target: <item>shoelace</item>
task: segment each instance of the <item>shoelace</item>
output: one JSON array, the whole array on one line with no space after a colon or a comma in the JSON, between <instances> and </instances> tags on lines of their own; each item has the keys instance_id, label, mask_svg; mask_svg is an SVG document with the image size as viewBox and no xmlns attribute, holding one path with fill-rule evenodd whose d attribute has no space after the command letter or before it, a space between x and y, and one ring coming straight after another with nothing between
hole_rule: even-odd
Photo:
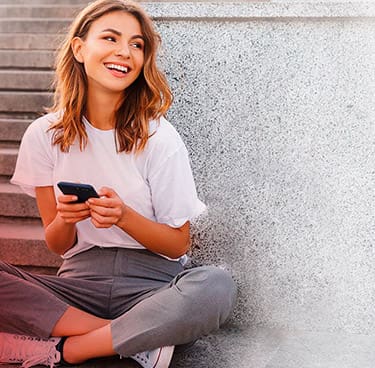
<instances>
[{"instance_id":1,"label":"shoelace","mask_svg":"<svg viewBox=\"0 0 375 368\"><path fill-rule=\"evenodd\" d=\"M149 364L150 356L150 352L148 351L144 351L146 352L142 352L135 354L132 358L139 362L146 363L144 364Z\"/></svg>"},{"instance_id":2,"label":"shoelace","mask_svg":"<svg viewBox=\"0 0 375 368\"><path fill-rule=\"evenodd\" d=\"M153 351L147 351L135 354L132 358L142 365L145 364L146 366L151 368L151 363L153 368L157 365L163 348L159 348ZM150 361L151 357L151 353L156 353L157 351L157 355L155 360L154 357L152 362Z\"/></svg>"},{"instance_id":3,"label":"shoelace","mask_svg":"<svg viewBox=\"0 0 375 368\"><path fill-rule=\"evenodd\" d=\"M40 354L34 356L23 362L22 367L25 368L29 368L39 364L47 365L51 368L54 368L54 364L59 362L60 360L60 354L56 349L54 346L50 346L48 351L47 352L39 353Z\"/></svg>"}]
</instances>

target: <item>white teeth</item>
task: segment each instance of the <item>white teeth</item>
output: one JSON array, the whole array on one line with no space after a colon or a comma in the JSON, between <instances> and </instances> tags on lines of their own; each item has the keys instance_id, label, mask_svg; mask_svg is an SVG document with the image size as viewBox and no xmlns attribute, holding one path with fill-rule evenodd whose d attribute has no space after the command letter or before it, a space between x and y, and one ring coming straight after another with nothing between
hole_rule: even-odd
<instances>
[{"instance_id":1,"label":"white teeth","mask_svg":"<svg viewBox=\"0 0 375 368\"><path fill-rule=\"evenodd\" d=\"M113 64L107 64L106 67L110 69L113 69L126 73L128 72L128 68L124 66Z\"/></svg>"}]
</instances>

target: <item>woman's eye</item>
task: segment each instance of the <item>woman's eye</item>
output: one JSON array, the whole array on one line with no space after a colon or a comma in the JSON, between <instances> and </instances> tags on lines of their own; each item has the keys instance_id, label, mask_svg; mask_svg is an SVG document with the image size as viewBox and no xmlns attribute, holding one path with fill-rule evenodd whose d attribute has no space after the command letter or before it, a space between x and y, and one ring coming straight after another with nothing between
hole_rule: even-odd
<instances>
[{"instance_id":1,"label":"woman's eye","mask_svg":"<svg viewBox=\"0 0 375 368\"><path fill-rule=\"evenodd\" d=\"M117 40L112 36L107 36L103 38L108 41L114 42Z\"/></svg>"},{"instance_id":2,"label":"woman's eye","mask_svg":"<svg viewBox=\"0 0 375 368\"><path fill-rule=\"evenodd\" d=\"M142 51L143 47L143 44L141 43L134 43L132 44L131 45L131 46L137 49L141 49Z\"/></svg>"}]
</instances>

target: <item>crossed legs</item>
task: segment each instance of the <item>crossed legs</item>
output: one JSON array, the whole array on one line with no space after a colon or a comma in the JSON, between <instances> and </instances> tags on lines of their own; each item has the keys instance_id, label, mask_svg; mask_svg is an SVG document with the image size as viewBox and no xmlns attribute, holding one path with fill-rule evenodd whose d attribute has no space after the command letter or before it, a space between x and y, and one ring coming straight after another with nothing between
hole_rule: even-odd
<instances>
[{"instance_id":1,"label":"crossed legs","mask_svg":"<svg viewBox=\"0 0 375 368\"><path fill-rule=\"evenodd\" d=\"M56 337L61 337L65 336L69 337L65 340L63 352L63 359L68 363L73 364L77 364L96 357L103 357L116 355L112 345L112 337L110 325L110 320L100 318L82 311L74 307L69 307L53 328L51 336Z\"/></svg>"},{"instance_id":2,"label":"crossed legs","mask_svg":"<svg viewBox=\"0 0 375 368\"><path fill-rule=\"evenodd\" d=\"M0 323L0 328L6 332L45 337L53 336L66 338L63 351L63 359L69 363L80 363L92 358L109 356L119 354L125 356L129 356L141 351L152 350L158 347L187 343L218 328L228 317L233 307L236 293L233 281L227 273L215 267L201 267L184 271L163 286L150 294L131 308L112 320L99 313L97 317L88 307L86 312L76 305L70 305L69 290L74 289L73 295L84 294L85 279L80 286L81 280L76 279L72 280L32 275L0 262ZM99 288L91 292L92 295L104 296L106 292ZM108 301L105 297L97 299L103 299L107 305ZM13 321L18 321L16 326Z\"/></svg>"}]
</instances>

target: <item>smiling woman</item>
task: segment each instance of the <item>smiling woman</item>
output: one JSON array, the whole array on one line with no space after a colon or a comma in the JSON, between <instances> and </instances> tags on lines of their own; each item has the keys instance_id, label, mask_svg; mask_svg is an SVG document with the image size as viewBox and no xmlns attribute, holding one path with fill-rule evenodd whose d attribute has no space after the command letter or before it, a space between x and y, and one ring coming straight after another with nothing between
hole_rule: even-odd
<instances>
[{"instance_id":1,"label":"smiling woman","mask_svg":"<svg viewBox=\"0 0 375 368\"><path fill-rule=\"evenodd\" d=\"M85 38L75 37L72 41L72 47L75 58L78 62L83 64L87 78L88 88L88 101L91 105L87 105L87 116L89 121L97 128L103 128L99 125L104 122L98 119L98 106L97 101L108 101L105 105L109 111L115 111L117 106L121 105L125 97L124 92L139 76L143 68L144 62L144 42L140 25L137 19L132 15L119 11L106 14L93 23ZM111 121L113 129L115 126L115 121Z\"/></svg>"},{"instance_id":2,"label":"smiling woman","mask_svg":"<svg viewBox=\"0 0 375 368\"><path fill-rule=\"evenodd\" d=\"M118 355L132 358L146 368L164 368L169 366L175 345L190 344L202 335L218 328L229 316L234 304L236 290L230 274L214 266L185 269L186 253L190 244L190 221L205 210L205 205L198 198L186 148L180 136L164 116L172 101L172 96L165 78L156 65L156 53L160 41L150 19L136 3L120 0L98 0L84 9L73 23L57 58L55 103L50 113L32 122L23 138L12 182L36 198L43 223L47 247L65 259L57 276L32 275L0 261L0 363L23 363L24 367L42 364L52 366L59 363L79 364L91 358ZM98 196L79 203L76 195L59 193L57 185L61 182L86 183L97 189Z\"/></svg>"},{"instance_id":3,"label":"smiling woman","mask_svg":"<svg viewBox=\"0 0 375 368\"><path fill-rule=\"evenodd\" d=\"M149 135L149 120L159 118L166 113L172 103L172 95L164 75L157 67L156 60L160 37L155 31L151 20L137 4L128 2L125 10L122 1L105 1L99 6L97 1L79 14L72 25L69 33L61 46L56 62L55 101L51 111L56 112L65 109L65 114L52 126L55 130L54 143L59 144L63 151L67 151L77 136L82 149L87 144L87 135L81 124L88 93L93 92L90 88L90 76L92 76L91 83L96 81L95 74L98 79L97 87L102 86L106 91L98 89L93 96L99 98L100 93L104 93L104 98L112 108L112 115L109 120L105 115L102 120L98 118L101 111L92 112L96 121L89 120L93 125L106 124L101 128L108 129L115 128L119 151L143 150ZM112 76L120 78L120 80L109 79L109 75L98 75L105 66L108 73L108 64L127 68L126 78L122 79L123 75L113 71L116 67L112 68ZM93 104L87 109L99 106L108 106L104 103L92 100ZM93 58L93 65L88 59L86 64L82 59L85 55L89 58ZM86 9L91 9L89 17L85 18ZM63 129L66 125L70 126L69 132Z\"/></svg>"}]
</instances>

